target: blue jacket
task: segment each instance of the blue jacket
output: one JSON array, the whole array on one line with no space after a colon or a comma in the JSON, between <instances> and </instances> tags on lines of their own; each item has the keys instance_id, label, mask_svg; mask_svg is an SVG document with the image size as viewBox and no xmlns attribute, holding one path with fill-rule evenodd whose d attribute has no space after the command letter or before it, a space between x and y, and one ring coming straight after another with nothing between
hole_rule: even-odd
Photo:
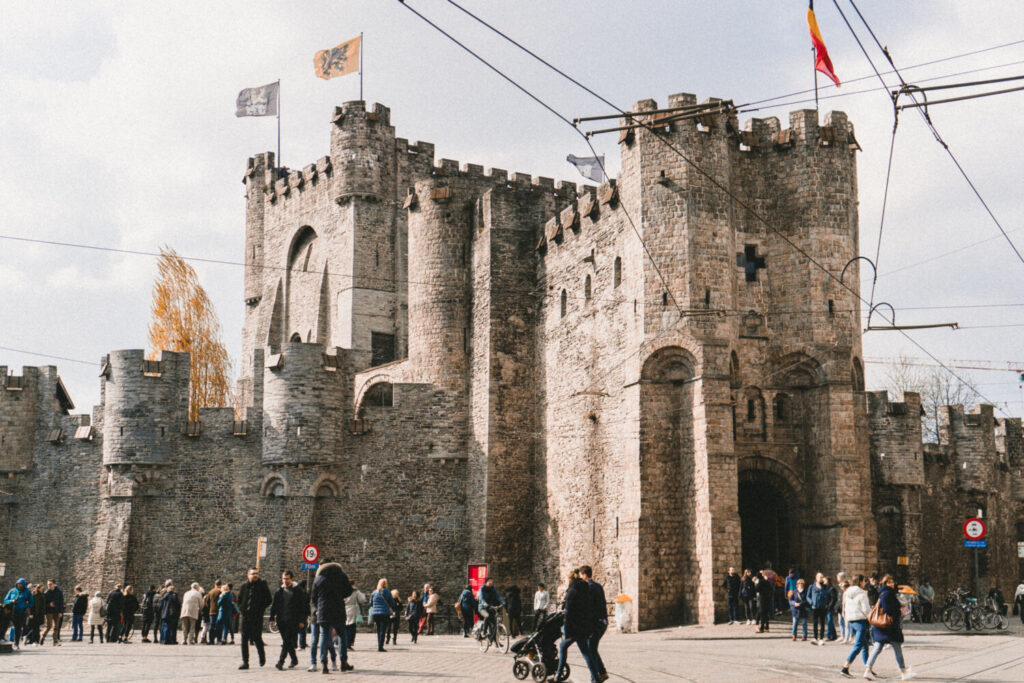
<instances>
[{"instance_id":1,"label":"blue jacket","mask_svg":"<svg viewBox=\"0 0 1024 683\"><path fill-rule=\"evenodd\" d=\"M385 589L378 589L371 594L369 616L382 615L390 615L397 610L397 606L389 590Z\"/></svg>"},{"instance_id":2,"label":"blue jacket","mask_svg":"<svg viewBox=\"0 0 1024 683\"><path fill-rule=\"evenodd\" d=\"M4 605L9 604L13 605L13 613L18 615L25 614L27 610L32 608L34 603L34 599L30 591L26 588L21 588L15 587L8 592L4 599Z\"/></svg>"},{"instance_id":3,"label":"blue jacket","mask_svg":"<svg viewBox=\"0 0 1024 683\"><path fill-rule=\"evenodd\" d=\"M500 596L497 590L493 585L489 587L485 584L480 590L478 600L480 607L488 606L495 607L506 604L505 602Z\"/></svg>"},{"instance_id":4,"label":"blue jacket","mask_svg":"<svg viewBox=\"0 0 1024 683\"><path fill-rule=\"evenodd\" d=\"M460 596L460 603L461 607L464 612L475 612L476 606L476 600L471 590L469 589L464 589Z\"/></svg>"},{"instance_id":5,"label":"blue jacket","mask_svg":"<svg viewBox=\"0 0 1024 683\"><path fill-rule=\"evenodd\" d=\"M794 618L806 618L806 611L809 606L808 597L808 591L806 588L802 591L798 588L794 588L788 599L791 609L791 613Z\"/></svg>"},{"instance_id":6,"label":"blue jacket","mask_svg":"<svg viewBox=\"0 0 1024 683\"><path fill-rule=\"evenodd\" d=\"M807 591L807 597L811 607L815 609L824 609L828 607L831 594L831 587L823 584L819 586L817 583L811 585Z\"/></svg>"},{"instance_id":7,"label":"blue jacket","mask_svg":"<svg viewBox=\"0 0 1024 683\"><path fill-rule=\"evenodd\" d=\"M871 632L872 641L880 643L902 643L904 639L901 627L901 607L895 590L887 585L882 585L877 604L882 612L892 617L892 626L886 629L881 629L872 625Z\"/></svg>"}]
</instances>

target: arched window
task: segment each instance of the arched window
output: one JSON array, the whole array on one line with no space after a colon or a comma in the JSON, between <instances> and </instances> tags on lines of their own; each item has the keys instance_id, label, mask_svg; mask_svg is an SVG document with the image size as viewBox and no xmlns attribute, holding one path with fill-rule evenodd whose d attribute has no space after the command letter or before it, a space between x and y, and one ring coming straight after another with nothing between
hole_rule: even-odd
<instances>
[{"instance_id":1,"label":"arched window","mask_svg":"<svg viewBox=\"0 0 1024 683\"><path fill-rule=\"evenodd\" d=\"M591 299L592 289L592 284L591 277L589 274L585 277L584 288L584 294L585 302L589 303Z\"/></svg>"},{"instance_id":2,"label":"arched window","mask_svg":"<svg viewBox=\"0 0 1024 683\"><path fill-rule=\"evenodd\" d=\"M291 342L300 342L302 341L301 336L298 332L294 332L291 336L289 340Z\"/></svg>"},{"instance_id":3,"label":"arched window","mask_svg":"<svg viewBox=\"0 0 1024 683\"><path fill-rule=\"evenodd\" d=\"M563 289L560 295L560 316L564 318L567 312L567 292Z\"/></svg>"},{"instance_id":4,"label":"arched window","mask_svg":"<svg viewBox=\"0 0 1024 683\"><path fill-rule=\"evenodd\" d=\"M773 404L773 410L774 422L778 424L784 424L790 422L790 409L788 395L780 393L776 395Z\"/></svg>"},{"instance_id":5,"label":"arched window","mask_svg":"<svg viewBox=\"0 0 1024 683\"><path fill-rule=\"evenodd\" d=\"M860 360L855 356L852 361L852 387L854 391L864 391L865 387L864 380L864 374L863 367Z\"/></svg>"},{"instance_id":6,"label":"arched window","mask_svg":"<svg viewBox=\"0 0 1024 683\"><path fill-rule=\"evenodd\" d=\"M285 486L283 482L277 481L271 485L268 493L269 497L273 498L284 497L285 493Z\"/></svg>"},{"instance_id":7,"label":"arched window","mask_svg":"<svg viewBox=\"0 0 1024 683\"><path fill-rule=\"evenodd\" d=\"M613 288L618 288L621 283L621 257L617 256L614 261L613 274Z\"/></svg>"}]
</instances>

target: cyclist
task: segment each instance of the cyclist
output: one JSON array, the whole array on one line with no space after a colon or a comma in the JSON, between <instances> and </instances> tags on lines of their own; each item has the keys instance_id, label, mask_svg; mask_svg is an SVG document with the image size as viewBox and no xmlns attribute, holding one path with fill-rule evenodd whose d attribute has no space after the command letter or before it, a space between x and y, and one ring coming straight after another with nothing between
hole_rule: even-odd
<instances>
[{"instance_id":1,"label":"cyclist","mask_svg":"<svg viewBox=\"0 0 1024 683\"><path fill-rule=\"evenodd\" d=\"M478 612L485 618L484 631L494 640L496 629L496 617L498 609L504 606L505 602L501 597L497 589L495 588L493 578L488 577L480 591L478 601Z\"/></svg>"}]
</instances>

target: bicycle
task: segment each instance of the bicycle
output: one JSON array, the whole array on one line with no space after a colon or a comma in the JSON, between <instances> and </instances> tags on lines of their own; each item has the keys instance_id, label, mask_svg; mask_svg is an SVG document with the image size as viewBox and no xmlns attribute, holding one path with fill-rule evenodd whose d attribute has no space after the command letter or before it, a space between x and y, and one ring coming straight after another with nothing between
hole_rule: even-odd
<instances>
[{"instance_id":1,"label":"bicycle","mask_svg":"<svg viewBox=\"0 0 1024 683\"><path fill-rule=\"evenodd\" d=\"M480 626L474 630L474 637L476 637L481 652L487 652L490 648L492 644L501 652L506 653L509 651L511 640L508 630L500 620L501 607L498 607L494 609L493 625L488 617L479 622Z\"/></svg>"}]
</instances>

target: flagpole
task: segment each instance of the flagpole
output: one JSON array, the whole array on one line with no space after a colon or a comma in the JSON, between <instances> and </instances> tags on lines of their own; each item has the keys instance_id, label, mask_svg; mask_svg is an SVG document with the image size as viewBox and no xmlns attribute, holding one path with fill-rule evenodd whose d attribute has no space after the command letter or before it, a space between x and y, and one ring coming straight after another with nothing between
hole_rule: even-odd
<instances>
[{"instance_id":1,"label":"flagpole","mask_svg":"<svg viewBox=\"0 0 1024 683\"><path fill-rule=\"evenodd\" d=\"M360 36L360 44L359 67L360 100L363 101L363 34L361 31Z\"/></svg>"},{"instance_id":2,"label":"flagpole","mask_svg":"<svg viewBox=\"0 0 1024 683\"><path fill-rule=\"evenodd\" d=\"M277 98L277 152L277 167L282 169L283 165L281 162L281 139L280 116L280 79L278 79Z\"/></svg>"},{"instance_id":3,"label":"flagpole","mask_svg":"<svg viewBox=\"0 0 1024 683\"><path fill-rule=\"evenodd\" d=\"M814 76L815 107L816 112L819 110L818 87L816 48L812 45L812 68Z\"/></svg>"}]
</instances>

